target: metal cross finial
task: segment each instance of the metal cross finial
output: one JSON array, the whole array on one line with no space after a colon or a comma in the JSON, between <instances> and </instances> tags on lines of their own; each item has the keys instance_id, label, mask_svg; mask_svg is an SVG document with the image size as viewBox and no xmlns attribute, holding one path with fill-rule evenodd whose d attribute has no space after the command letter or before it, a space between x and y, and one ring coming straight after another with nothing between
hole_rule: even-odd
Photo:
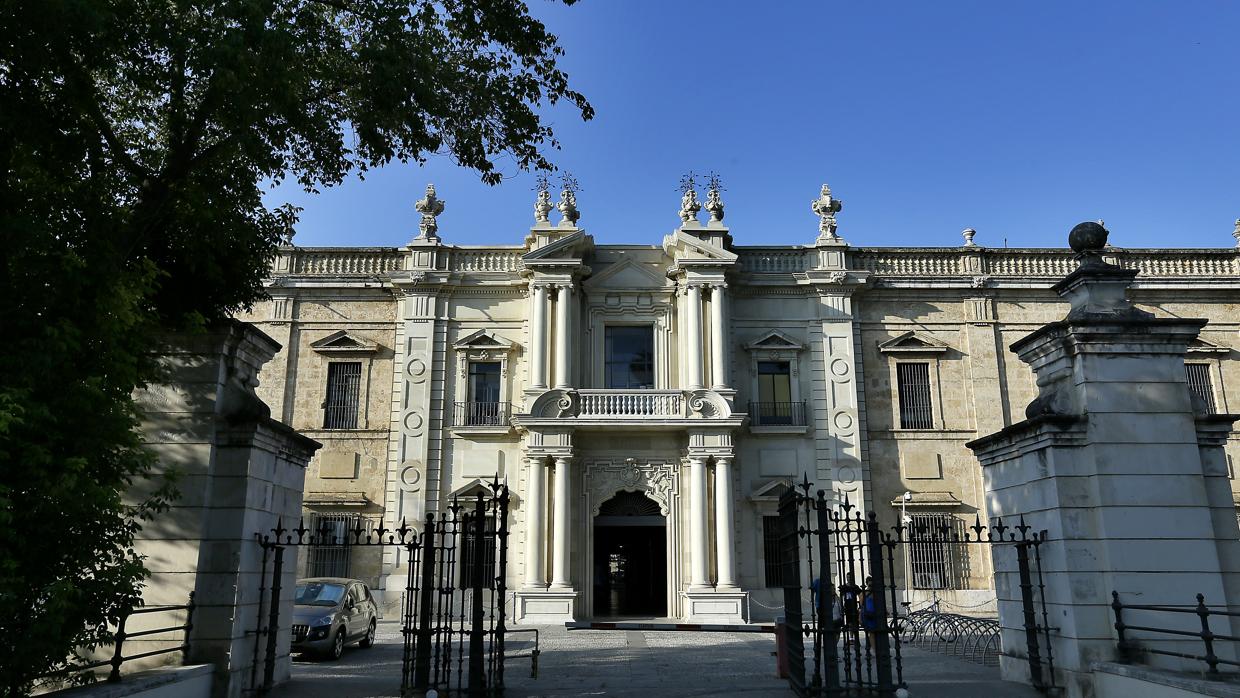
<instances>
[{"instance_id":1,"label":"metal cross finial","mask_svg":"<svg viewBox=\"0 0 1240 698\"><path fill-rule=\"evenodd\" d=\"M707 200L705 207L710 216L710 221L716 223L722 222L725 213L724 208L724 204L720 196L720 192L724 190L721 178L716 172L712 171L708 174L707 181Z\"/></svg>"},{"instance_id":2,"label":"metal cross finial","mask_svg":"<svg viewBox=\"0 0 1240 698\"><path fill-rule=\"evenodd\" d=\"M681 210L679 212L680 217L685 224L697 220L697 216L702 207L698 200L696 191L697 177L693 171L689 172L682 176L678 189L682 194Z\"/></svg>"},{"instance_id":3,"label":"metal cross finial","mask_svg":"<svg viewBox=\"0 0 1240 698\"><path fill-rule=\"evenodd\" d=\"M560 224L563 227L575 227L580 217L580 213L577 208L575 195L580 189L577 181L570 172L565 171L561 173L561 199L557 206L563 217Z\"/></svg>"},{"instance_id":4,"label":"metal cross finial","mask_svg":"<svg viewBox=\"0 0 1240 698\"><path fill-rule=\"evenodd\" d=\"M415 204L415 210L422 214L419 226L420 233L418 238L436 242L440 239L437 234L437 216L441 214L445 207L445 201L438 198L433 184L428 184L423 198L418 200Z\"/></svg>"},{"instance_id":5,"label":"metal cross finial","mask_svg":"<svg viewBox=\"0 0 1240 698\"><path fill-rule=\"evenodd\" d=\"M537 223L549 223L549 214L554 207L551 201L551 196L549 190L550 184L548 175L545 172L537 174L535 191L537 191L536 201L534 207L534 214Z\"/></svg>"}]
</instances>

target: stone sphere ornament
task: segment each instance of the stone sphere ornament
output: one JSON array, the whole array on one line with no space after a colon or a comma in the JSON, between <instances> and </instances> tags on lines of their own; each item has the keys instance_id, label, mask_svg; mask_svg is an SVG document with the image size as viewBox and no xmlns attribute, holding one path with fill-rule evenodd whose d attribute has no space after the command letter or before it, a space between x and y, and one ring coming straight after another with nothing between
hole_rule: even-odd
<instances>
[{"instance_id":1,"label":"stone sphere ornament","mask_svg":"<svg viewBox=\"0 0 1240 698\"><path fill-rule=\"evenodd\" d=\"M1070 247L1079 254L1099 253L1105 248L1109 232L1100 223L1089 221L1078 224L1070 231L1068 239Z\"/></svg>"},{"instance_id":2,"label":"stone sphere ornament","mask_svg":"<svg viewBox=\"0 0 1240 698\"><path fill-rule=\"evenodd\" d=\"M909 698L910 694L908 690L904 688L898 688L895 693L896 698Z\"/></svg>"}]
</instances>

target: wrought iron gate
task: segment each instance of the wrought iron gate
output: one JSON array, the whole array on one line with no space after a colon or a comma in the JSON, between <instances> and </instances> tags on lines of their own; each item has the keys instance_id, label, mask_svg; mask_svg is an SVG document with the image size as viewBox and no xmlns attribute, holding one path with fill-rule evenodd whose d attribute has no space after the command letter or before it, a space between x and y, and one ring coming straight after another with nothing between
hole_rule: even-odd
<instances>
[{"instance_id":1,"label":"wrought iron gate","mask_svg":"<svg viewBox=\"0 0 1240 698\"><path fill-rule=\"evenodd\" d=\"M444 513L428 515L420 532L404 523L397 529L364 525L361 521L343 534L327 526L312 531L302 524L287 530L280 522L270 535L257 535L263 551L263 576L250 685L259 694L272 689L279 634L291 631L291 619L281 619L279 602L286 550L319 546L385 546L403 549L407 567L400 624L404 644L400 696L419 696L434 688L439 695L502 696L504 691L505 636L508 631L505 608L509 490L496 480L491 483L491 497L479 492L473 502L453 503ZM265 646L260 661L260 644Z\"/></svg>"},{"instance_id":2,"label":"wrought iron gate","mask_svg":"<svg viewBox=\"0 0 1240 698\"><path fill-rule=\"evenodd\" d=\"M864 516L846 498L838 504L819 489L814 496L807 478L796 487L789 487L779 499L780 563L783 567L785 642L789 683L798 696L864 695L890 696L907 685L902 658L902 639L912 628L907 615L901 615L895 563L898 546L911 544L914 531L917 541L1002 546L1015 552L1021 594L1025 647L1018 651L1004 648L1007 655L1028 660L1032 685L1044 691L1054 686L1054 671L1040 562L1040 548L1046 532L1033 533L1027 525L1005 526L1000 518L993 526L984 526L978 519L973 526L962 529L944 524L936 530L919 529L912 531L903 524L880 530L874 511ZM802 561L808 570L811 602L807 610L802 607Z\"/></svg>"}]
</instances>

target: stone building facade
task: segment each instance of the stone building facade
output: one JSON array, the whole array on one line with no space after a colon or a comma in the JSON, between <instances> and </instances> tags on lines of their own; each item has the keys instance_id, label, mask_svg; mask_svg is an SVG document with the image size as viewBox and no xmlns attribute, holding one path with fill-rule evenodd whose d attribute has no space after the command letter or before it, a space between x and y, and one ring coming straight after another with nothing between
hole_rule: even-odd
<instances>
[{"instance_id":1,"label":"stone building facade","mask_svg":"<svg viewBox=\"0 0 1240 698\"><path fill-rule=\"evenodd\" d=\"M988 517L980 465L964 444L1020 420L1037 391L1032 374L1007 347L1065 311L1049 287L1076 267L1070 250L983 248L965 231L965 245L953 248L870 248L849 245L835 231L839 204L825 187L813 206L821 224L812 244L777 247L734 244L717 191L708 192L705 223L695 193L682 200L681 223L656 245L596 245L579 221L571 191L561 195L562 222L550 222L550 196L540 191L533 226L520 245L457 247L440 240L435 218L444 206L428 188L419 235L404 248L284 248L274 266L266 300L244 316L285 347L263 370L258 391L279 419L324 445L306 473L306 521L345 527L360 516L393 527L443 509L455 497L472 496L497 474L513 488L508 589L520 623L621 616L671 617L693 621L764 620L779 614L781 571L769 563L777 499L791 481L806 479L893 526L902 519L921 532L966 526ZM1189 379L1205 411L1240 412L1240 256L1235 249L1127 249L1108 248L1109 261L1141 271L1133 290L1135 303L1158 315L1210 319L1189 357ZM981 610L994 603L989 557L924 535L897 560L899 582L911 602L938 597L951 610ZM346 574L370 581L392 605L400 600L403 561L392 552L324 548L299 561L303 574ZM1225 449L1232 461L1240 451L1235 433Z\"/></svg>"}]
</instances>

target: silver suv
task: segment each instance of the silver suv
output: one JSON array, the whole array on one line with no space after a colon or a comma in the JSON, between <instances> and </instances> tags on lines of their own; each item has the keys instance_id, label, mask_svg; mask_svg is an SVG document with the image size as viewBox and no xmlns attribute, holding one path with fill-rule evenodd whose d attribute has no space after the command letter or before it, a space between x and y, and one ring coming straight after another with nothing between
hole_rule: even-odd
<instances>
[{"instance_id":1,"label":"silver suv","mask_svg":"<svg viewBox=\"0 0 1240 698\"><path fill-rule=\"evenodd\" d=\"M292 634L292 651L317 653L333 660L340 658L346 645L356 641L361 648L373 647L375 638L378 610L368 587L359 580L328 577L301 579L296 586Z\"/></svg>"}]
</instances>

